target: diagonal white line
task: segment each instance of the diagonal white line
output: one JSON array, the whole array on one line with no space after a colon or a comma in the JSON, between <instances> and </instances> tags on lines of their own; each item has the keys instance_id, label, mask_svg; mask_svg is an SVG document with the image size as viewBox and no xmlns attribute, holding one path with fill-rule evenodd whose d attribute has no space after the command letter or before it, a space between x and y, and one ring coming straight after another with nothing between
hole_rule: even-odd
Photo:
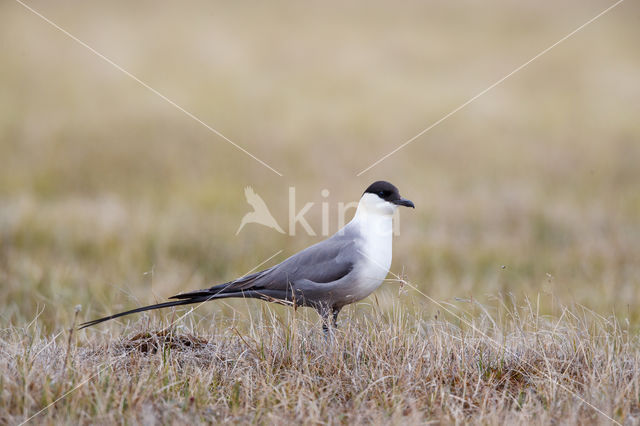
<instances>
[{"instance_id":1,"label":"diagonal white line","mask_svg":"<svg viewBox=\"0 0 640 426\"><path fill-rule=\"evenodd\" d=\"M18 425L22 426L60 401L72 393L98 375L107 368L112 365L113 361L105 365L92 375L43 408ZM245 276L251 273L284 251L282 249L277 252L259 264L254 267L242 276ZM169 328L184 317L194 312L198 308L208 301L207 300L200 303L183 315L169 324L166 328ZM126 354L116 359L114 362L127 355ZM218 294L219 292L214 294Z\"/></svg>"},{"instance_id":2,"label":"diagonal white line","mask_svg":"<svg viewBox=\"0 0 640 426\"><path fill-rule=\"evenodd\" d=\"M70 38L90 51L94 54L120 71L165 101L221 138L232 145L236 148L278 175L282 177L284 175L239 145L192 113L187 110L140 79L127 70L96 50L86 43L67 31L51 20L20 0L15 1L34 14Z\"/></svg>"},{"instance_id":3,"label":"diagonal white line","mask_svg":"<svg viewBox=\"0 0 640 426\"><path fill-rule=\"evenodd\" d=\"M604 15L622 3L625 0L619 0L601 12L563 37L559 40L536 55L477 94L448 113L444 116L427 127L366 168L359 172L356 176L360 176L383 161L408 145L435 127L473 102L539 58L554 48L574 35L578 32Z\"/></svg>"},{"instance_id":4,"label":"diagonal white line","mask_svg":"<svg viewBox=\"0 0 640 426\"><path fill-rule=\"evenodd\" d=\"M406 284L431 302L435 304L445 311L477 332L494 344L496 348L506 351L515 358L520 360L537 372L548 378L561 388L603 416L616 425L622 426L620 423L612 418L600 409L586 400L568 387L554 379L550 374L538 368L534 365L523 359L506 346L502 346L499 342L488 335L478 328L471 322L458 315L439 302L429 296L423 292L406 280L394 273L389 271L393 275L401 282ZM363 251L358 250L358 252L380 267L385 268ZM535 349L531 349L536 355L541 356Z\"/></svg>"},{"instance_id":5,"label":"diagonal white line","mask_svg":"<svg viewBox=\"0 0 640 426\"><path fill-rule=\"evenodd\" d=\"M123 358L128 355L125 353L116 359L110 362L104 364L98 371L87 378L74 387L46 406L19 424L19 426L22 426L29 422L36 417L61 400L65 398L79 388L83 386L95 377L97 376L111 366L114 362Z\"/></svg>"},{"instance_id":6,"label":"diagonal white line","mask_svg":"<svg viewBox=\"0 0 640 426\"><path fill-rule=\"evenodd\" d=\"M281 249L270 257L265 260L251 269L242 276L245 276L253 272L260 267L271 260L278 255L284 251L284 249Z\"/></svg>"},{"instance_id":7,"label":"diagonal white line","mask_svg":"<svg viewBox=\"0 0 640 426\"><path fill-rule=\"evenodd\" d=\"M285 250L281 249L270 257L254 267L246 273L241 276L243 277L248 275L284 251ZM171 327L175 323L193 312L205 303L211 300L211 298L200 303L194 307L177 319L170 324L167 328ZM225 287L212 295L212 297L218 294L227 288Z\"/></svg>"}]
</instances>

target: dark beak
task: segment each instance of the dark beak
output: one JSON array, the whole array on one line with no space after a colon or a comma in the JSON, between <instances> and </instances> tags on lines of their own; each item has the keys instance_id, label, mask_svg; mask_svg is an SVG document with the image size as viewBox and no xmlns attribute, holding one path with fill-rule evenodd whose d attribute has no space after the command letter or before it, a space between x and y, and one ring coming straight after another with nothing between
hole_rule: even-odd
<instances>
[{"instance_id":1,"label":"dark beak","mask_svg":"<svg viewBox=\"0 0 640 426\"><path fill-rule=\"evenodd\" d=\"M404 198L400 198L400 199L394 201L394 204L407 207L415 208L415 207L414 203L410 200Z\"/></svg>"}]
</instances>

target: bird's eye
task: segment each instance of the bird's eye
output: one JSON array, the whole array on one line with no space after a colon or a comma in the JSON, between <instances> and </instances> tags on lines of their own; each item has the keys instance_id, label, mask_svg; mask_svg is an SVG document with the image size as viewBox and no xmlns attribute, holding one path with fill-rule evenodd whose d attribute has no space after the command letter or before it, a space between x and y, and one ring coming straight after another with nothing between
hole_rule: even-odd
<instances>
[{"instance_id":1,"label":"bird's eye","mask_svg":"<svg viewBox=\"0 0 640 426\"><path fill-rule=\"evenodd\" d=\"M385 191L381 191L377 194L382 198L384 198L386 195Z\"/></svg>"}]
</instances>

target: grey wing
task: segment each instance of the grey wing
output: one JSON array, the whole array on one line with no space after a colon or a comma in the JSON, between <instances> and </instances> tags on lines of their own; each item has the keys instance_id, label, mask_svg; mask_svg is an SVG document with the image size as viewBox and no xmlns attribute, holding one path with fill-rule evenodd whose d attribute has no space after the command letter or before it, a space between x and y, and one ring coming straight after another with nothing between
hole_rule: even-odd
<instances>
[{"instance_id":1,"label":"grey wing","mask_svg":"<svg viewBox=\"0 0 640 426\"><path fill-rule=\"evenodd\" d=\"M341 238L335 236L310 247L289 258L274 268L270 275L278 281L284 280L285 284L305 280L321 284L334 282L342 278L353 270L356 260L355 242L351 239Z\"/></svg>"},{"instance_id":2,"label":"grey wing","mask_svg":"<svg viewBox=\"0 0 640 426\"><path fill-rule=\"evenodd\" d=\"M343 236L334 235L330 238L307 248L290 257L281 263L271 268L245 276L230 282L214 286L208 289L181 294L173 297L179 299L216 294L217 295L265 290L286 291L298 281L309 281L319 284L335 282L349 274L353 269L357 259L354 240Z\"/></svg>"}]
</instances>

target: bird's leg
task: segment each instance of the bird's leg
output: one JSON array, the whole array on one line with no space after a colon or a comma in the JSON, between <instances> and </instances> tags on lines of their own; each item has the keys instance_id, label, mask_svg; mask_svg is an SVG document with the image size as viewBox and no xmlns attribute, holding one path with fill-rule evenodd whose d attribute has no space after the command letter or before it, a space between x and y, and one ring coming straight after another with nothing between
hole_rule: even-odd
<instances>
[{"instance_id":1,"label":"bird's leg","mask_svg":"<svg viewBox=\"0 0 640 426\"><path fill-rule=\"evenodd\" d=\"M337 329L337 318L341 308L335 308L323 307L319 312L322 318L323 326L323 331L326 338L334 338L334 329Z\"/></svg>"},{"instance_id":2,"label":"bird's leg","mask_svg":"<svg viewBox=\"0 0 640 426\"><path fill-rule=\"evenodd\" d=\"M332 324L334 328L337 328L337 318L341 308L334 307L333 310L333 322Z\"/></svg>"},{"instance_id":3,"label":"bird's leg","mask_svg":"<svg viewBox=\"0 0 640 426\"><path fill-rule=\"evenodd\" d=\"M323 331L326 337L327 336L328 336L330 332L330 331L329 327L325 321L323 321Z\"/></svg>"},{"instance_id":4,"label":"bird's leg","mask_svg":"<svg viewBox=\"0 0 640 426\"><path fill-rule=\"evenodd\" d=\"M322 307L317 308L318 312L320 315L322 319L322 326L324 334L327 336L329 335L331 322L330 319L330 315L331 311L329 307L325 306L320 306Z\"/></svg>"},{"instance_id":5,"label":"bird's leg","mask_svg":"<svg viewBox=\"0 0 640 426\"><path fill-rule=\"evenodd\" d=\"M329 335L330 331L330 324L329 313L328 311L325 313L323 313L322 318L323 326L322 326L324 334L327 335Z\"/></svg>"}]
</instances>

